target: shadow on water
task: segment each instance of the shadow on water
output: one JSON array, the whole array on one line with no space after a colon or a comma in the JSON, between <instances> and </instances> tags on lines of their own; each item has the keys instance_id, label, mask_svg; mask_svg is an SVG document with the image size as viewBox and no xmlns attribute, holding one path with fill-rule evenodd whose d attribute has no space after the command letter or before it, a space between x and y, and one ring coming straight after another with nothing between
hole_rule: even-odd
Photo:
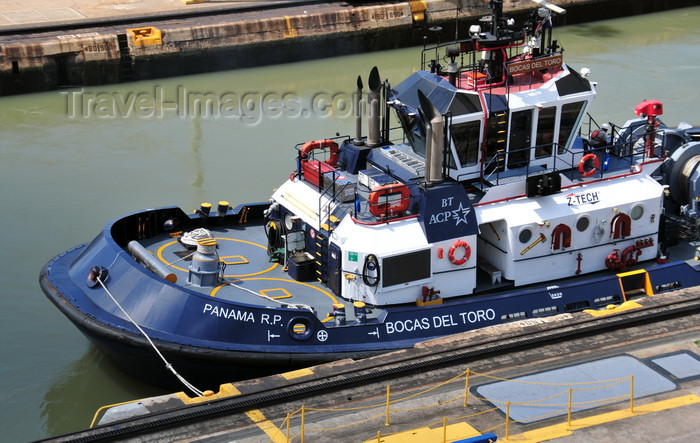
<instances>
[{"instance_id":1,"label":"shadow on water","mask_svg":"<svg viewBox=\"0 0 700 443\"><path fill-rule=\"evenodd\" d=\"M165 394L170 392L140 382L122 373L102 354L92 344L82 357L56 375L54 382L45 394L41 407L41 416L44 429L48 435L59 435L89 427L95 413L101 406L134 400L140 398Z\"/></svg>"},{"instance_id":2,"label":"shadow on water","mask_svg":"<svg viewBox=\"0 0 700 443\"><path fill-rule=\"evenodd\" d=\"M570 26L567 28L570 33L577 36L596 36L600 38L610 38L620 36L623 32L606 22L602 23L589 23Z\"/></svg>"}]
</instances>

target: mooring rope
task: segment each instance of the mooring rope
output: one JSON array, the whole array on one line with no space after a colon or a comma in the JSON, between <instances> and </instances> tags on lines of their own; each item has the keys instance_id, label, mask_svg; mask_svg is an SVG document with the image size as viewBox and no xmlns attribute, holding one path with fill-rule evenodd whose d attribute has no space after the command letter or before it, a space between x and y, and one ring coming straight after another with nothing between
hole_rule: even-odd
<instances>
[{"instance_id":1,"label":"mooring rope","mask_svg":"<svg viewBox=\"0 0 700 443\"><path fill-rule=\"evenodd\" d=\"M164 363L167 369L171 371L184 385L198 396L202 397L204 393L189 382L175 370L171 363L166 359L143 329L137 324L120 304L107 288L100 277L97 275L97 280L112 300L127 318L139 331L147 340Z\"/></svg>"}]
</instances>

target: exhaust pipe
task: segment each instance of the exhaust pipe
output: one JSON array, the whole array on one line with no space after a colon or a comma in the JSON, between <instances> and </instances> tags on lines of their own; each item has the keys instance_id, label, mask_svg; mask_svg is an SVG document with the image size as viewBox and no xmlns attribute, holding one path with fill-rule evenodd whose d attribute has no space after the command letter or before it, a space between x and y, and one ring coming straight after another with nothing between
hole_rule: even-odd
<instances>
[{"instance_id":1,"label":"exhaust pipe","mask_svg":"<svg viewBox=\"0 0 700 443\"><path fill-rule=\"evenodd\" d=\"M379 145L380 140L379 136L380 130L380 96L382 85L377 67L376 66L371 69L368 81L369 93L369 110L368 129L367 146L373 147Z\"/></svg>"},{"instance_id":2,"label":"exhaust pipe","mask_svg":"<svg viewBox=\"0 0 700 443\"><path fill-rule=\"evenodd\" d=\"M426 186L430 186L441 183L443 179L442 173L443 165L444 133L444 121L442 115L421 90L418 90L418 96L423 115L425 117L426 135L426 163L425 178Z\"/></svg>"},{"instance_id":3,"label":"exhaust pipe","mask_svg":"<svg viewBox=\"0 0 700 443\"><path fill-rule=\"evenodd\" d=\"M360 146L364 144L362 137L362 111L361 107L363 102L362 97L363 83L360 76L358 74L357 80L357 84L355 108L355 121L356 137L353 142L355 146Z\"/></svg>"}]
</instances>

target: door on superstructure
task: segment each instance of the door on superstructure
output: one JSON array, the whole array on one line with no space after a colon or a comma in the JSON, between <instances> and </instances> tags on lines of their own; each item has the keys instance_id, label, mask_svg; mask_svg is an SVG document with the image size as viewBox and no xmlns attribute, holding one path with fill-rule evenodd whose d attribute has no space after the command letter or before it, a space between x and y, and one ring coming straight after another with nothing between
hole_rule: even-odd
<instances>
[{"instance_id":1,"label":"door on superstructure","mask_svg":"<svg viewBox=\"0 0 700 443\"><path fill-rule=\"evenodd\" d=\"M332 242L329 247L328 266L328 276L327 285L336 296L341 296L341 262L342 252L339 246Z\"/></svg>"},{"instance_id":2,"label":"door on superstructure","mask_svg":"<svg viewBox=\"0 0 700 443\"><path fill-rule=\"evenodd\" d=\"M508 169L525 167L529 164L532 126L532 109L512 112L511 117L511 121L509 135L508 154L507 165Z\"/></svg>"}]
</instances>

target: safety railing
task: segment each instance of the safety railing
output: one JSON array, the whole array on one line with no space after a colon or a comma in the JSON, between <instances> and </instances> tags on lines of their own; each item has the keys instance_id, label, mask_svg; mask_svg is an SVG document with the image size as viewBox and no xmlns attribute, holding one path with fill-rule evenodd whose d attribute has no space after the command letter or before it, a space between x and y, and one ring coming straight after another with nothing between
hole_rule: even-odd
<instances>
[{"instance_id":1,"label":"safety railing","mask_svg":"<svg viewBox=\"0 0 700 443\"><path fill-rule=\"evenodd\" d=\"M406 396L398 397L391 392L391 386L387 384L383 402L369 405L343 408L315 408L302 404L300 408L288 414L278 428L279 432L270 439L278 442L283 439L287 442L299 441L304 443L309 434L319 435L357 426L365 426L375 420L380 428L382 418L384 427L391 425L391 421L399 414L442 407L462 400L462 407L467 409L470 400L478 400L493 407L465 415L445 416L440 420L429 423L415 424L423 427L443 426L443 441L446 441L448 423L468 420L500 410L504 412L505 417L496 425L488 429L480 429L480 434L499 432L506 441L511 435L511 425L516 421L512 419L511 408L515 406L538 408L555 409L549 412L517 420L530 422L547 419L560 415L565 415L567 425L572 426L572 414L577 411L609 405L627 400L629 412L634 413L634 375L606 380L572 383L551 383L511 380L477 372L468 369L453 378ZM475 376L502 382L546 386L560 386L563 388L554 394L524 402L511 401L480 397L469 392ZM366 410L370 415L358 420L349 420L348 424L326 428L312 427L308 425L309 414L319 412L341 412L358 413ZM403 403L426 395L438 389L459 383L457 390L461 394L451 398L443 399L436 403L413 407L398 407ZM593 390L610 391L614 386L629 384L629 393L622 395L613 395L586 401L574 401L574 393ZM383 438L400 433L383 433L379 430L375 433L377 442L381 442Z\"/></svg>"}]
</instances>

